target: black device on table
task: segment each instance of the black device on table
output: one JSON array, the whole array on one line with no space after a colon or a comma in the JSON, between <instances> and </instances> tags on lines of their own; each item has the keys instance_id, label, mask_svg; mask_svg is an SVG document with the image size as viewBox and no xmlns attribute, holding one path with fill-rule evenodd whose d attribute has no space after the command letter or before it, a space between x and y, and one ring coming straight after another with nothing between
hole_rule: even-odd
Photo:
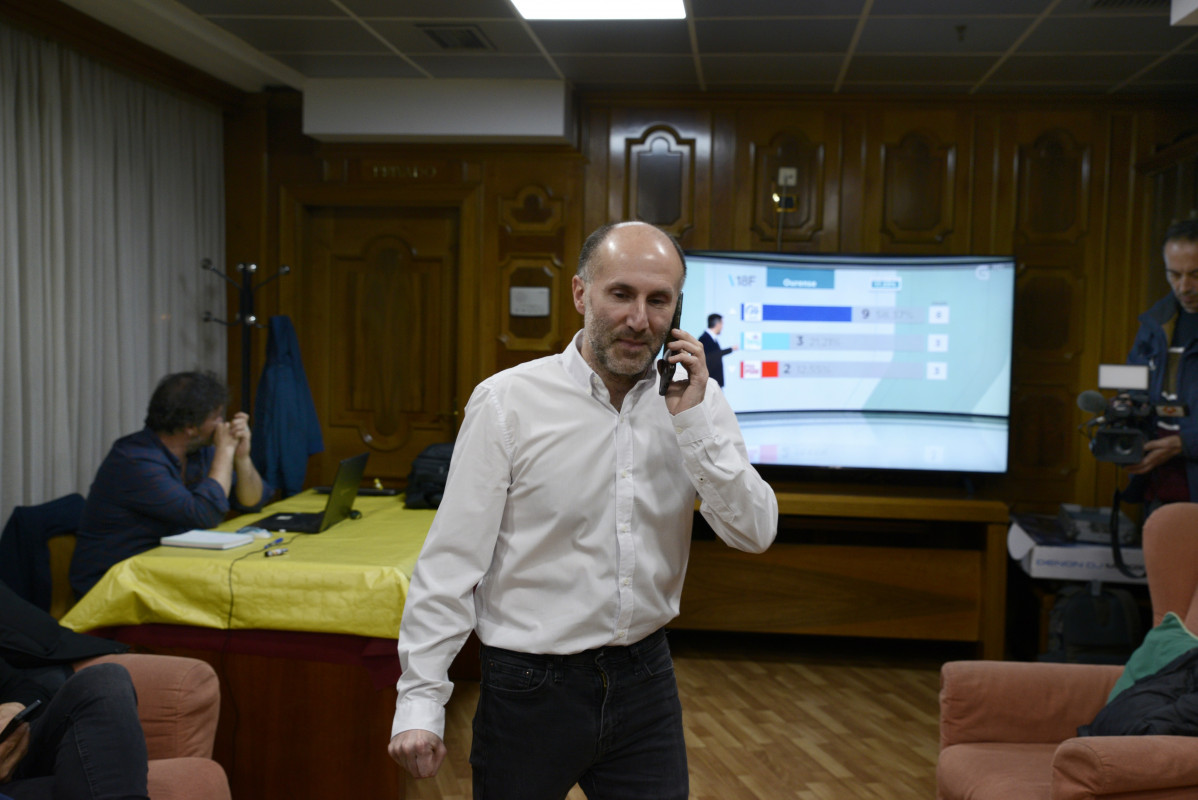
<instances>
[{"instance_id":1,"label":"black device on table","mask_svg":"<svg viewBox=\"0 0 1198 800\"><path fill-rule=\"evenodd\" d=\"M358 491L358 496L396 496L400 493L399 489L383 487L361 487ZM313 491L319 494L330 494L332 490L332 486L325 485L313 487Z\"/></svg>"},{"instance_id":2,"label":"black device on table","mask_svg":"<svg viewBox=\"0 0 1198 800\"><path fill-rule=\"evenodd\" d=\"M269 531L307 533L320 533L354 514L352 506L359 492L359 484L364 473L369 451L341 460L330 494L323 512L312 513L286 512L275 513L253 523Z\"/></svg>"},{"instance_id":3,"label":"black device on table","mask_svg":"<svg viewBox=\"0 0 1198 800\"><path fill-rule=\"evenodd\" d=\"M33 702L26 706L10 719L8 723L0 734L0 742L6 741L8 737L14 733L21 723L31 719L40 713L43 701L36 698Z\"/></svg>"}]
</instances>

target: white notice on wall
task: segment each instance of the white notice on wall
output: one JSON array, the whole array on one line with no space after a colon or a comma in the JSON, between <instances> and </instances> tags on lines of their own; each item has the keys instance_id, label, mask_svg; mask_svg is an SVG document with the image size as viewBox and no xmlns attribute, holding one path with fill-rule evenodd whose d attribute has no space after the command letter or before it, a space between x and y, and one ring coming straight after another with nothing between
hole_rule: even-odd
<instances>
[{"instance_id":1,"label":"white notice on wall","mask_svg":"<svg viewBox=\"0 0 1198 800\"><path fill-rule=\"evenodd\" d=\"M550 313L550 289L546 287L510 287L510 315L514 317L548 317Z\"/></svg>"}]
</instances>

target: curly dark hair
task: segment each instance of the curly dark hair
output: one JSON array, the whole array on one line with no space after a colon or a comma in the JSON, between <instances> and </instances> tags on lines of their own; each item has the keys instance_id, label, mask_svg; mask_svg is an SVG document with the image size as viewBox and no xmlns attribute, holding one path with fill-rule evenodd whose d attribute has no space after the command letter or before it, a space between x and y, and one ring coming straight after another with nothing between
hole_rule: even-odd
<instances>
[{"instance_id":1,"label":"curly dark hair","mask_svg":"<svg viewBox=\"0 0 1198 800\"><path fill-rule=\"evenodd\" d=\"M211 371L194 371L171 374L162 379L155 390L148 406L145 425L155 433L173 433L189 426L199 426L215 411L228 404L228 390L224 382Z\"/></svg>"}]
</instances>

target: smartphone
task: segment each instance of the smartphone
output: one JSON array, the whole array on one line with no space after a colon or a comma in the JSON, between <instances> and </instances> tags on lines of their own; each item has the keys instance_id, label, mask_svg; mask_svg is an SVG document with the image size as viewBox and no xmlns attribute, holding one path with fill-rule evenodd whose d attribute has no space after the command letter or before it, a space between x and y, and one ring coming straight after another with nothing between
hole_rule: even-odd
<instances>
[{"instance_id":1,"label":"smartphone","mask_svg":"<svg viewBox=\"0 0 1198 800\"><path fill-rule=\"evenodd\" d=\"M8 737L14 733L21 723L31 719L40 712L43 701L39 699L36 699L24 708L13 717L9 721L0 734L0 742L6 741Z\"/></svg>"},{"instance_id":2,"label":"smartphone","mask_svg":"<svg viewBox=\"0 0 1198 800\"><path fill-rule=\"evenodd\" d=\"M670 326L670 330L663 346L662 357L657 364L660 377L659 388L659 395L665 396L674 374L676 365L668 361L669 351L668 344L677 338L671 333L675 329L680 329L683 295L680 291Z\"/></svg>"}]
</instances>

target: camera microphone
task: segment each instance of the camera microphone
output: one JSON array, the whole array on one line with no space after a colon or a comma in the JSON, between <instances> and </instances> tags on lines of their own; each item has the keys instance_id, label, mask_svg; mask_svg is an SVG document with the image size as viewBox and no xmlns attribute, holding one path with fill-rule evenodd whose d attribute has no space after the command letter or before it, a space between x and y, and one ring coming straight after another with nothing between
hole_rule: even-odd
<instances>
[{"instance_id":1,"label":"camera microphone","mask_svg":"<svg viewBox=\"0 0 1198 800\"><path fill-rule=\"evenodd\" d=\"M1104 396L1098 391L1094 390L1086 390L1079 395L1077 399L1077 404L1079 408L1089 413L1096 415L1101 415L1105 414L1109 407L1108 402Z\"/></svg>"}]
</instances>

